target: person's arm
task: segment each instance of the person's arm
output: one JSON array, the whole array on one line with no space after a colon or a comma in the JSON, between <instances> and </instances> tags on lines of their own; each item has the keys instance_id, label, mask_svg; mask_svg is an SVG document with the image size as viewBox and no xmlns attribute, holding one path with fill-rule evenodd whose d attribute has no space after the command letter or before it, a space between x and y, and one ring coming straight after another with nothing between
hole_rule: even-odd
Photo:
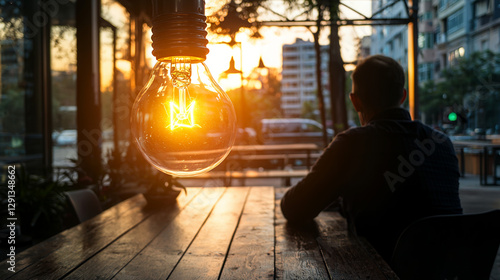
<instances>
[{"instance_id":1,"label":"person's arm","mask_svg":"<svg viewBox=\"0 0 500 280\"><path fill-rule=\"evenodd\" d=\"M287 191L281 201L281 209L283 214L288 221L301 223L309 221L316 217L320 212L342 194L342 190L349 181L350 176L354 173L351 162L353 160L352 155L355 148L354 143L349 143L349 137L344 134L339 134L333 141L314 165L310 173L296 185Z\"/></svg>"}]
</instances>

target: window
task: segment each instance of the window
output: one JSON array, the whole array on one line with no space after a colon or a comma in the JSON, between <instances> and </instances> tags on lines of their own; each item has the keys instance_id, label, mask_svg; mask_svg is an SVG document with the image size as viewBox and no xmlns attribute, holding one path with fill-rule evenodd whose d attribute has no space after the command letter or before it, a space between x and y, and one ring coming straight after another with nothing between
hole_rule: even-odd
<instances>
[{"instance_id":1,"label":"window","mask_svg":"<svg viewBox=\"0 0 500 280\"><path fill-rule=\"evenodd\" d=\"M298 74L283 74L283 79L296 79L298 78Z\"/></svg>"},{"instance_id":2,"label":"window","mask_svg":"<svg viewBox=\"0 0 500 280\"><path fill-rule=\"evenodd\" d=\"M452 65L457 61L455 60L461 57L464 57L465 53L465 51L464 47L460 47L454 50L449 53L448 58L449 65Z\"/></svg>"},{"instance_id":3,"label":"window","mask_svg":"<svg viewBox=\"0 0 500 280\"><path fill-rule=\"evenodd\" d=\"M463 8L450 15L446 20L446 33L448 36L453 33L458 31L464 27L464 23Z\"/></svg>"},{"instance_id":4,"label":"window","mask_svg":"<svg viewBox=\"0 0 500 280\"><path fill-rule=\"evenodd\" d=\"M453 5L454 4L458 2L458 0L439 0L439 5L438 3L439 10L442 10Z\"/></svg>"},{"instance_id":5,"label":"window","mask_svg":"<svg viewBox=\"0 0 500 280\"><path fill-rule=\"evenodd\" d=\"M296 65L286 65L282 67L284 68L283 69L291 70L298 69L298 66Z\"/></svg>"},{"instance_id":6,"label":"window","mask_svg":"<svg viewBox=\"0 0 500 280\"><path fill-rule=\"evenodd\" d=\"M283 52L295 52L299 49L295 46L284 46L283 48Z\"/></svg>"},{"instance_id":7,"label":"window","mask_svg":"<svg viewBox=\"0 0 500 280\"><path fill-rule=\"evenodd\" d=\"M488 39L485 39L481 41L481 45L480 50L483 51L490 49L488 47L489 44Z\"/></svg>"},{"instance_id":8,"label":"window","mask_svg":"<svg viewBox=\"0 0 500 280\"><path fill-rule=\"evenodd\" d=\"M422 17L423 20L431 20L433 19L433 15L432 11L428 11L424 13Z\"/></svg>"},{"instance_id":9,"label":"window","mask_svg":"<svg viewBox=\"0 0 500 280\"><path fill-rule=\"evenodd\" d=\"M439 2L438 6L440 10L444 9L446 6L446 0L439 0Z\"/></svg>"},{"instance_id":10,"label":"window","mask_svg":"<svg viewBox=\"0 0 500 280\"><path fill-rule=\"evenodd\" d=\"M298 83L296 82L285 82L284 85L285 88L290 88L297 87L298 85Z\"/></svg>"},{"instance_id":11,"label":"window","mask_svg":"<svg viewBox=\"0 0 500 280\"><path fill-rule=\"evenodd\" d=\"M299 57L295 55L293 56L285 56L284 59L286 61L295 61L299 59Z\"/></svg>"},{"instance_id":12,"label":"window","mask_svg":"<svg viewBox=\"0 0 500 280\"><path fill-rule=\"evenodd\" d=\"M434 63L422 63L418 65L418 70L419 80L423 82L424 81L431 80L433 79L434 71Z\"/></svg>"},{"instance_id":13,"label":"window","mask_svg":"<svg viewBox=\"0 0 500 280\"><path fill-rule=\"evenodd\" d=\"M77 127L76 120L77 107L76 100L76 72L77 68L76 39L76 28L68 17L61 14L53 19L54 22L51 27L51 46L52 110L53 145L52 150L54 167L72 166L71 159L77 159L77 138L76 131ZM74 15L74 5L68 5L67 9L71 7L71 11Z\"/></svg>"},{"instance_id":14,"label":"window","mask_svg":"<svg viewBox=\"0 0 500 280\"><path fill-rule=\"evenodd\" d=\"M298 97L299 95L299 93L295 91L292 91L288 92L284 92L283 95L285 97Z\"/></svg>"},{"instance_id":15,"label":"window","mask_svg":"<svg viewBox=\"0 0 500 280\"><path fill-rule=\"evenodd\" d=\"M420 49L428 49L433 48L434 44L434 33L419 33L418 38L418 45Z\"/></svg>"},{"instance_id":16,"label":"window","mask_svg":"<svg viewBox=\"0 0 500 280\"><path fill-rule=\"evenodd\" d=\"M311 51L314 50L314 46L311 44L312 45L308 45L303 48L303 49L307 51Z\"/></svg>"},{"instance_id":17,"label":"window","mask_svg":"<svg viewBox=\"0 0 500 280\"><path fill-rule=\"evenodd\" d=\"M47 122L41 118L40 113L50 111L41 100L49 95L45 86L48 81L39 79L39 69L46 69L42 61L48 58L49 52L41 52L41 32L47 25L49 16L42 10L42 5L35 1L10 0L0 2L0 95L0 161L7 162L24 163L29 173L44 173L43 163L47 163L48 152L43 145L44 140L51 139L43 129Z\"/></svg>"},{"instance_id":18,"label":"window","mask_svg":"<svg viewBox=\"0 0 500 280\"><path fill-rule=\"evenodd\" d=\"M305 82L302 84L306 87L314 87L314 82Z\"/></svg>"}]
</instances>

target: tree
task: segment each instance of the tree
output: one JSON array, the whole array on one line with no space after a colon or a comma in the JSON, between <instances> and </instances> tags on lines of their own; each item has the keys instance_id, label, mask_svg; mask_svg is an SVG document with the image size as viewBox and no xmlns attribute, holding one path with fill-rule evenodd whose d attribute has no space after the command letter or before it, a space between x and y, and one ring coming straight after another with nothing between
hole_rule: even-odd
<instances>
[{"instance_id":1,"label":"tree","mask_svg":"<svg viewBox=\"0 0 500 280\"><path fill-rule=\"evenodd\" d=\"M445 99L448 95L443 95L437 90L437 86L435 82L431 80L422 84L419 89L420 96L421 110L425 115L425 120L431 120L426 122L436 125L441 124L442 118L443 110L445 106Z\"/></svg>"},{"instance_id":2,"label":"tree","mask_svg":"<svg viewBox=\"0 0 500 280\"><path fill-rule=\"evenodd\" d=\"M330 36L329 59L329 72L331 113L332 115L333 127L336 133L340 133L348 128L347 119L347 113L345 93L346 76L346 72L344 68L344 63L341 55L340 48L339 28L337 21L339 18L339 0L328 0L328 8L330 16Z\"/></svg>"},{"instance_id":3,"label":"tree","mask_svg":"<svg viewBox=\"0 0 500 280\"><path fill-rule=\"evenodd\" d=\"M339 6L339 0L282 0L288 5L289 9L299 9L304 11L302 14L315 17L316 27L314 31L310 30L313 34L316 57L316 66L318 107L323 128L323 140L325 147L328 143L326 124L326 115L324 101L322 84L321 55L319 40L322 28L322 23L327 13L330 12L330 68L330 80L332 116L337 133L347 129L347 116L345 102L345 71L343 67L343 61L340 52L340 48L337 23ZM209 29L217 34L226 35L231 38L230 45L234 43L235 34L242 28L251 28L255 37L261 36L258 32L259 25L257 19L258 13L258 9L266 0L232 0L211 16L208 17Z\"/></svg>"},{"instance_id":4,"label":"tree","mask_svg":"<svg viewBox=\"0 0 500 280\"><path fill-rule=\"evenodd\" d=\"M460 58L452 62L451 66L441 72L442 79L435 83L423 84L421 96L422 111L429 115L434 116L439 115L432 120L437 120L442 117L444 108L448 107L463 117L468 119L469 128L493 128L500 124L500 113L497 111L500 106L500 55L492 52L488 51L472 53L469 57Z\"/></svg>"},{"instance_id":5,"label":"tree","mask_svg":"<svg viewBox=\"0 0 500 280\"><path fill-rule=\"evenodd\" d=\"M247 110L251 107L251 114L248 114L248 125L258 131L261 118L262 119L283 117L280 108L280 83L278 70L274 68L268 68L267 80L265 85L260 88L247 88L245 97ZM227 92L237 111L242 110L240 100L241 96L239 88L235 90L231 90ZM258 75L254 68L254 70L250 76Z\"/></svg>"},{"instance_id":6,"label":"tree","mask_svg":"<svg viewBox=\"0 0 500 280\"><path fill-rule=\"evenodd\" d=\"M326 115L324 101L323 88L322 84L321 53L321 47L319 43L319 39L321 34L322 26L322 21L324 20L324 16L328 7L328 3L327 0L283 0L292 8L302 8L306 11L304 13L310 16L315 12L316 20L316 27L315 31L308 29L312 32L314 40L314 47L316 55L316 72L317 98L318 102L317 103L321 121L322 125L322 138L325 148L328 144L328 138L326 122Z\"/></svg>"},{"instance_id":7,"label":"tree","mask_svg":"<svg viewBox=\"0 0 500 280\"><path fill-rule=\"evenodd\" d=\"M256 20L258 15L257 10L265 0L239 0L241 1L231 0L230 2L223 6L212 15L207 16L207 23L209 23L208 30L209 30L216 34L230 37L229 45L233 45L236 43L235 39L236 33L240 31L243 27L252 30L252 37L260 38L261 37L258 31L260 26Z\"/></svg>"}]
</instances>

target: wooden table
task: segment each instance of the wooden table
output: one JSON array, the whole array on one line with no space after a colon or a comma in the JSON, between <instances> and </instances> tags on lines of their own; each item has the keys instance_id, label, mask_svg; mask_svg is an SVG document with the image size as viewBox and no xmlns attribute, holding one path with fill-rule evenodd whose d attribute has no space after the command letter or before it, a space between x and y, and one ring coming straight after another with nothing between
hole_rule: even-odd
<instances>
[{"instance_id":1,"label":"wooden table","mask_svg":"<svg viewBox=\"0 0 500 280\"><path fill-rule=\"evenodd\" d=\"M363 240L348 235L344 219L335 212L324 212L316 220L317 225L314 230L299 229L289 226L284 219L279 208L280 188L276 193L273 187L209 187L203 188L188 188L188 195L180 194L176 204L161 208L148 207L143 195L138 195L111 208L96 217L51 238L16 255L16 274L7 270L8 264L4 260L0 265L0 279L111 279L307 279L398 279L382 258Z\"/></svg>"},{"instance_id":2,"label":"wooden table","mask_svg":"<svg viewBox=\"0 0 500 280\"><path fill-rule=\"evenodd\" d=\"M463 175L465 171L464 162L465 157L464 153L464 149L466 148L482 150L480 162L480 185L493 186L499 185L500 180L500 176L497 172L495 162L497 154L500 150L500 144L488 142L480 141L453 141L454 148L460 150L461 160L461 171ZM493 167L492 182L488 178L488 170L490 169L489 165L490 161L489 156L490 152L493 158Z\"/></svg>"}]
</instances>

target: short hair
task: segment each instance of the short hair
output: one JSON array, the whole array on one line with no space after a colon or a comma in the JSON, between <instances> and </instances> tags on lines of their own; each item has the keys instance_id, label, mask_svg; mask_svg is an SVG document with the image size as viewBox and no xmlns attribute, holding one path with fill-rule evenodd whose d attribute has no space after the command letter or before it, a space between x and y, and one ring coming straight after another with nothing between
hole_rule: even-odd
<instances>
[{"instance_id":1,"label":"short hair","mask_svg":"<svg viewBox=\"0 0 500 280\"><path fill-rule=\"evenodd\" d=\"M356 67L352 75L352 79L355 86L356 93L362 102L368 109L377 111L397 106L399 106L404 93L405 79L404 71L400 64L392 58L381 55L374 55L368 57L360 62Z\"/></svg>"}]
</instances>

